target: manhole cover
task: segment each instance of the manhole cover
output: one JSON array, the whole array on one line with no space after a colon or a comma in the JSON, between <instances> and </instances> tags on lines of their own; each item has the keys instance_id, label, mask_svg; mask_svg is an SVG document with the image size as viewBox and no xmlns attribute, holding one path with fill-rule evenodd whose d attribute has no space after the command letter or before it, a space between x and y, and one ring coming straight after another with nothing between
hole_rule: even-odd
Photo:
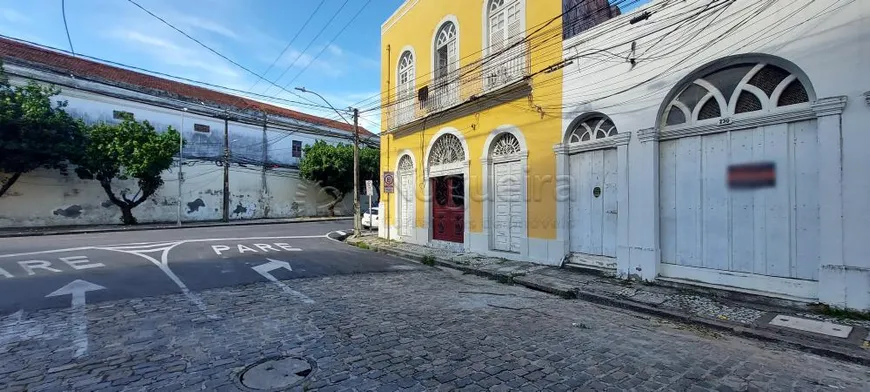
<instances>
[{"instance_id":1,"label":"manhole cover","mask_svg":"<svg viewBox=\"0 0 870 392\"><path fill-rule=\"evenodd\" d=\"M301 382L309 376L313 369L313 364L305 359L294 357L279 357L275 358L269 358L250 366L243 371L240 377L240 381L243 386L256 390L273 390L286 388Z\"/></svg>"}]
</instances>

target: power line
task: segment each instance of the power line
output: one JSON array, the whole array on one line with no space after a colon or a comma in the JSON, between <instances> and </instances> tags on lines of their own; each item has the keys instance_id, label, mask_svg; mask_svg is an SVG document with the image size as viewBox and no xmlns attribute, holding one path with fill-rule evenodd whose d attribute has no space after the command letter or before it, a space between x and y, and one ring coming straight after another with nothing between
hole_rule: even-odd
<instances>
[{"instance_id":1,"label":"power line","mask_svg":"<svg viewBox=\"0 0 870 392\"><path fill-rule=\"evenodd\" d=\"M296 57L292 63L286 67L284 71L275 79L276 82L280 80L297 62L305 52L309 49L328 27L332 22L340 13L345 7L348 4L349 0L345 0L341 6L323 26L323 27L317 34L309 43ZM283 90L287 91L285 87L282 87L274 83L270 83L273 85ZM263 91L263 94L267 93L272 86L267 86L266 90Z\"/></svg>"},{"instance_id":2,"label":"power line","mask_svg":"<svg viewBox=\"0 0 870 392\"><path fill-rule=\"evenodd\" d=\"M174 30L216 55L225 60L256 77L260 80L263 80L285 91L312 103L314 102L292 91L285 89L270 81L262 76L224 55L198 40L154 13L139 4L133 0L127 0L129 2L163 23Z\"/></svg>"},{"instance_id":3,"label":"power line","mask_svg":"<svg viewBox=\"0 0 870 392\"><path fill-rule=\"evenodd\" d=\"M64 24L64 26L70 49L70 50L74 56L76 54L75 53L68 26L67 21L65 9L65 0L61 0L62 4L62 16Z\"/></svg>"},{"instance_id":4,"label":"power line","mask_svg":"<svg viewBox=\"0 0 870 392\"><path fill-rule=\"evenodd\" d=\"M294 77L291 81L285 84L285 88L291 86L293 82L297 80L311 65L315 61L319 58L332 43L343 33L362 12L371 2L373 0L367 0L366 2L356 13L343 27L331 40L326 43L312 60L308 62L304 68L298 73Z\"/></svg>"},{"instance_id":5,"label":"power line","mask_svg":"<svg viewBox=\"0 0 870 392\"><path fill-rule=\"evenodd\" d=\"M315 9L292 38L266 70L263 75L268 75L269 72L274 66L283 56L311 21L316 14L318 12L325 2L325 0L321 0ZM248 90L252 90L259 82L258 78L254 83Z\"/></svg>"}]
</instances>

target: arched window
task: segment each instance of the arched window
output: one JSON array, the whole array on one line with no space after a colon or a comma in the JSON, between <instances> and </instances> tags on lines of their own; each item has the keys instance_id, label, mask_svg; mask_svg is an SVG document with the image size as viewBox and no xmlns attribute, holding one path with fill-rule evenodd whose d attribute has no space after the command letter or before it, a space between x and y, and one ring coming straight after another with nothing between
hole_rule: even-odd
<instances>
[{"instance_id":1,"label":"arched window","mask_svg":"<svg viewBox=\"0 0 870 392\"><path fill-rule=\"evenodd\" d=\"M398 171L404 173L413 172L414 169L412 159L407 155L403 155L400 160L398 166Z\"/></svg>"},{"instance_id":2,"label":"arched window","mask_svg":"<svg viewBox=\"0 0 870 392\"><path fill-rule=\"evenodd\" d=\"M664 126L676 126L691 125L730 116L752 113L763 113L809 103L810 99L807 89L798 76L777 65L765 62L740 62L719 68L705 74L688 84L668 105L663 116Z\"/></svg>"},{"instance_id":3,"label":"arched window","mask_svg":"<svg viewBox=\"0 0 870 392\"><path fill-rule=\"evenodd\" d=\"M516 136L508 132L504 132L497 137L497 138L493 143L491 157L502 157L520 153L521 149L520 143Z\"/></svg>"},{"instance_id":4,"label":"arched window","mask_svg":"<svg viewBox=\"0 0 870 392\"><path fill-rule=\"evenodd\" d=\"M465 161L465 153L461 142L458 137L452 134L444 134L436 140L432 147L429 159L429 166L436 166Z\"/></svg>"},{"instance_id":5,"label":"arched window","mask_svg":"<svg viewBox=\"0 0 870 392\"><path fill-rule=\"evenodd\" d=\"M434 50L436 62L435 77L439 79L451 76L455 71L458 60L457 45L457 29L453 22L448 21L441 26L437 33Z\"/></svg>"},{"instance_id":6,"label":"arched window","mask_svg":"<svg viewBox=\"0 0 870 392\"><path fill-rule=\"evenodd\" d=\"M488 89L496 88L522 77L525 73L525 46L520 44L525 35L524 26L524 0L489 0L486 11L487 15L486 37L484 42L486 55L491 59L487 65L485 83Z\"/></svg>"},{"instance_id":7,"label":"arched window","mask_svg":"<svg viewBox=\"0 0 870 392\"><path fill-rule=\"evenodd\" d=\"M606 116L599 114L595 114L587 118L572 128L567 139L569 143L575 143L584 142L602 139L619 134L613 122Z\"/></svg>"},{"instance_id":8,"label":"arched window","mask_svg":"<svg viewBox=\"0 0 870 392\"><path fill-rule=\"evenodd\" d=\"M397 90L397 125L404 124L413 120L414 114L415 94L415 61L413 53L407 49L401 55L399 59L397 74L397 82L396 86Z\"/></svg>"}]
</instances>

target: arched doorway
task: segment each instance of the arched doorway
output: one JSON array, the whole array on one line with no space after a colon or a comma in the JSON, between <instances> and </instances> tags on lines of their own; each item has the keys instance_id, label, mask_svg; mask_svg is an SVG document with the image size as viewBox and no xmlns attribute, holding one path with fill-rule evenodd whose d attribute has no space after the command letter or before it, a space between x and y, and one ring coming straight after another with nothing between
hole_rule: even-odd
<instances>
[{"instance_id":1,"label":"arched doorway","mask_svg":"<svg viewBox=\"0 0 870 392\"><path fill-rule=\"evenodd\" d=\"M466 198L465 197L465 184L466 154L461 139L452 133L445 133L436 138L431 146L428 157L428 165L430 197L429 202L431 206L431 236L432 240L456 243L464 243Z\"/></svg>"},{"instance_id":2,"label":"arched doorway","mask_svg":"<svg viewBox=\"0 0 870 392\"><path fill-rule=\"evenodd\" d=\"M676 87L662 107L659 117L659 197L661 258L660 275L816 299L820 251L818 140L817 123L810 109L813 93L811 84L793 64L767 55L743 58L730 58L699 70Z\"/></svg>"},{"instance_id":3,"label":"arched doorway","mask_svg":"<svg viewBox=\"0 0 870 392\"><path fill-rule=\"evenodd\" d=\"M502 132L493 139L488 152L491 193L489 197L490 233L490 246L494 250L517 253L521 252L523 248L523 242L527 237L524 192L525 183L524 178L523 149L517 136L510 132Z\"/></svg>"},{"instance_id":4,"label":"arched doorway","mask_svg":"<svg viewBox=\"0 0 870 392\"><path fill-rule=\"evenodd\" d=\"M571 179L570 200L570 251L576 255L573 259L577 263L612 269L616 268L617 229L618 215L618 176L617 141L619 133L611 119L601 113L589 113L574 120L570 126L565 141L568 147L569 159L568 171Z\"/></svg>"},{"instance_id":5,"label":"arched doorway","mask_svg":"<svg viewBox=\"0 0 870 392\"><path fill-rule=\"evenodd\" d=\"M414 235L415 219L415 199L416 193L414 177L414 165L410 155L405 154L401 157L397 168L398 180L398 189L399 193L397 211L397 223L399 227L399 235L403 238L407 239Z\"/></svg>"}]
</instances>

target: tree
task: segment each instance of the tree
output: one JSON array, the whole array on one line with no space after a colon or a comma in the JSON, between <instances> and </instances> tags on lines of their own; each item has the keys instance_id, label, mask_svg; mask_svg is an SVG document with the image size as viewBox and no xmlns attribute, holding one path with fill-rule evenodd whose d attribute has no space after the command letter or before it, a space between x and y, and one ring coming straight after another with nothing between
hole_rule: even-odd
<instances>
[{"instance_id":1,"label":"tree","mask_svg":"<svg viewBox=\"0 0 870 392\"><path fill-rule=\"evenodd\" d=\"M328 192L335 199L327 206L330 216L335 216L334 207L344 199L345 195L353 190L353 146L344 144L331 145L321 140L305 147L303 151L303 156L300 162L300 175L307 180L318 183ZM378 171L378 159L370 159L371 156L378 156L377 150L366 148L360 148L360 177L361 181L370 177L372 172L376 178Z\"/></svg>"},{"instance_id":2,"label":"tree","mask_svg":"<svg viewBox=\"0 0 870 392\"><path fill-rule=\"evenodd\" d=\"M87 143L82 155L77 161L76 172L80 178L97 180L111 201L121 209L123 225L132 225L138 223L131 211L153 195L164 184L161 173L172 166L174 154L178 147L179 133L169 126L164 133L159 133L148 121L138 122L127 115L120 124L99 123L86 128ZM112 188L112 179L124 180L136 179L139 189L132 197L128 197L128 189L122 189L117 196Z\"/></svg>"},{"instance_id":3,"label":"tree","mask_svg":"<svg viewBox=\"0 0 870 392\"><path fill-rule=\"evenodd\" d=\"M39 168L56 169L64 175L68 175L68 162L74 160L81 148L83 140L82 131L85 126L83 122L70 116L64 109L68 104L64 101L58 101L53 104L50 99L61 91L55 87L47 87L31 82L22 87L11 87L0 63L0 173L5 173L9 176L0 180L0 197L2 197L23 174Z\"/></svg>"}]
</instances>

